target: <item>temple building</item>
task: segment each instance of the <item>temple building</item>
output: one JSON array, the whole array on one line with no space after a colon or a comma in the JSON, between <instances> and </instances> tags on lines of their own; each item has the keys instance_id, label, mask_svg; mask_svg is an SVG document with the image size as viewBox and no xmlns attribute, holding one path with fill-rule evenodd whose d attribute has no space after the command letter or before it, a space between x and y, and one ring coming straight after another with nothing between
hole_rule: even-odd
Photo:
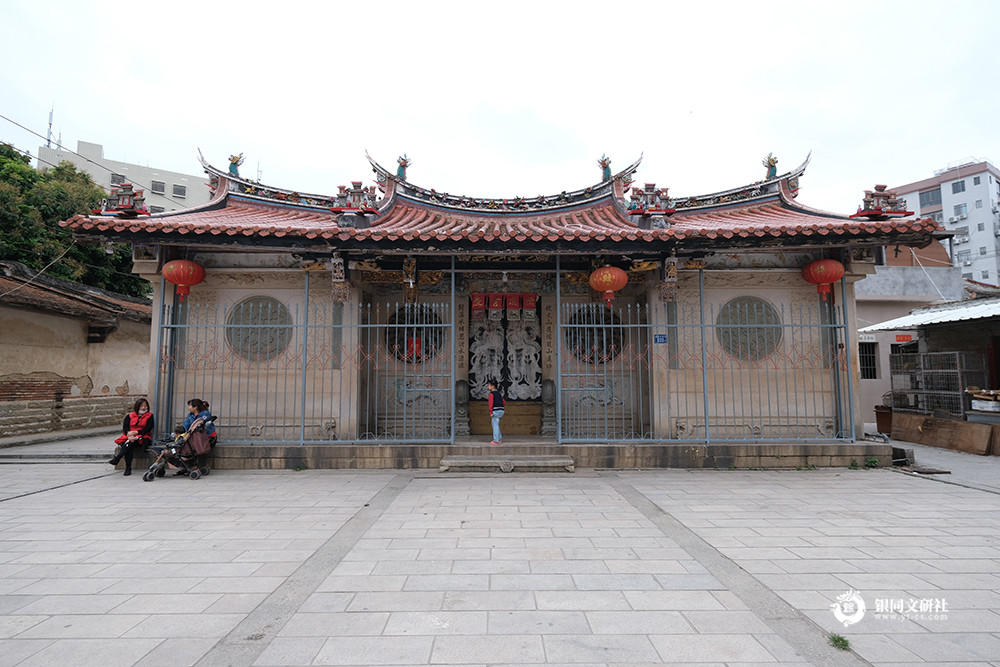
<instances>
[{"instance_id":1,"label":"temple building","mask_svg":"<svg viewBox=\"0 0 1000 667\"><path fill-rule=\"evenodd\" d=\"M371 184L356 180L333 195L317 195L269 186L240 177L235 162L225 171L202 160L214 193L207 205L151 216L127 212L77 216L63 223L81 237L133 243L136 271L155 286L150 386L158 427L166 431L186 413L185 400L196 396L210 402L226 447L246 459L265 444L287 465L339 444L342 466L368 467L435 465L434 452L491 449L486 383L496 378L506 399L503 448L522 446L537 451L613 451L602 462L667 463L688 442L708 466L727 461L716 446L814 443L849 446L863 435L859 396L854 283L874 271L877 246L927 246L939 231L937 222L915 217L882 187L852 216L829 214L798 204L799 185L809 161L780 176L770 155L759 182L703 196L674 196L663 186L633 183L641 160L615 173L603 156L598 184L550 196L498 199L447 194L411 183L405 155L393 171L368 158L375 176Z\"/></svg>"}]
</instances>

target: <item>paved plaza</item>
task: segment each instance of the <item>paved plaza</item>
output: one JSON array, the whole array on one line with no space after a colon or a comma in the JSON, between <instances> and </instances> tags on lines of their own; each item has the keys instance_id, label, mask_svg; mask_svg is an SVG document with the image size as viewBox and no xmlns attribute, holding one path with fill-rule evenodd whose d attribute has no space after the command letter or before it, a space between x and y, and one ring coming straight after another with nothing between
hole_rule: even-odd
<instances>
[{"instance_id":1,"label":"paved plaza","mask_svg":"<svg viewBox=\"0 0 1000 667\"><path fill-rule=\"evenodd\" d=\"M953 471L931 480L888 470L821 469L796 471L724 470L579 471L559 474L458 474L433 471L218 471L203 479L125 477L101 463L5 463L0 466L0 667L82 667L216 665L718 665L1000 665L1000 460L917 446L917 462ZM33 450L36 457L79 449L85 440L2 450ZM852 651L839 651L827 643L831 631L849 639Z\"/></svg>"}]
</instances>

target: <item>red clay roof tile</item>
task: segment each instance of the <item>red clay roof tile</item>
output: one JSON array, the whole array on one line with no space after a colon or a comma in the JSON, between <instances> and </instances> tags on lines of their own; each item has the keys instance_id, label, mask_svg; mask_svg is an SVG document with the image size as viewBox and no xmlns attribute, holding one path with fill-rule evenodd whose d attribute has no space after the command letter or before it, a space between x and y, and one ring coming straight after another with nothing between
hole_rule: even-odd
<instances>
[{"instance_id":1,"label":"red clay roof tile","mask_svg":"<svg viewBox=\"0 0 1000 667\"><path fill-rule=\"evenodd\" d=\"M491 214L437 208L401 201L369 228L339 227L337 215L318 209L305 209L278 203L267 203L231 197L221 206L131 220L78 215L61 224L73 229L125 232L146 232L214 237L220 235L295 237L353 240L448 240L477 242L498 239L504 241L579 240L584 241L663 240L702 237L713 239L846 235L877 233L934 231L938 226L930 219L907 218L875 222L830 215L774 199L768 203L678 212L668 219L668 228L642 229L625 217L606 199L572 210Z\"/></svg>"}]
</instances>

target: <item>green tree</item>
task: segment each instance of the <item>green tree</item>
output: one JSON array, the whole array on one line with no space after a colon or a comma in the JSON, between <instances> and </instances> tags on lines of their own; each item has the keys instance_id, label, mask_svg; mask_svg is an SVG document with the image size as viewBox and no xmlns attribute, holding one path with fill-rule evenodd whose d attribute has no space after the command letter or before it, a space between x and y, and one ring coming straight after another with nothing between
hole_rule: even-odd
<instances>
[{"instance_id":1,"label":"green tree","mask_svg":"<svg viewBox=\"0 0 1000 667\"><path fill-rule=\"evenodd\" d=\"M146 297L150 292L149 283L131 274L131 247L127 244L112 244L110 255L103 244L72 244L72 233L57 223L80 213L89 213L108 194L93 182L89 175L78 170L67 161L42 173L31 167L29 158L21 154L8 144L0 143L0 259L16 260L35 270L41 270L69 248L68 252L45 271L50 275L128 295Z\"/></svg>"}]
</instances>

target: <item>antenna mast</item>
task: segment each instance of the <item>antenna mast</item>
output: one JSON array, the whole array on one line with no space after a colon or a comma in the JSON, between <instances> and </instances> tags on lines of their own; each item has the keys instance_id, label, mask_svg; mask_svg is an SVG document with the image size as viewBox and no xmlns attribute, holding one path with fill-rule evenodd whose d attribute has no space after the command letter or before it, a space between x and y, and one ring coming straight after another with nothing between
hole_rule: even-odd
<instances>
[{"instance_id":1,"label":"antenna mast","mask_svg":"<svg viewBox=\"0 0 1000 667\"><path fill-rule=\"evenodd\" d=\"M54 102L50 111L48 123L47 141L46 146L47 148L51 148L52 130L53 119L54 109Z\"/></svg>"}]
</instances>

